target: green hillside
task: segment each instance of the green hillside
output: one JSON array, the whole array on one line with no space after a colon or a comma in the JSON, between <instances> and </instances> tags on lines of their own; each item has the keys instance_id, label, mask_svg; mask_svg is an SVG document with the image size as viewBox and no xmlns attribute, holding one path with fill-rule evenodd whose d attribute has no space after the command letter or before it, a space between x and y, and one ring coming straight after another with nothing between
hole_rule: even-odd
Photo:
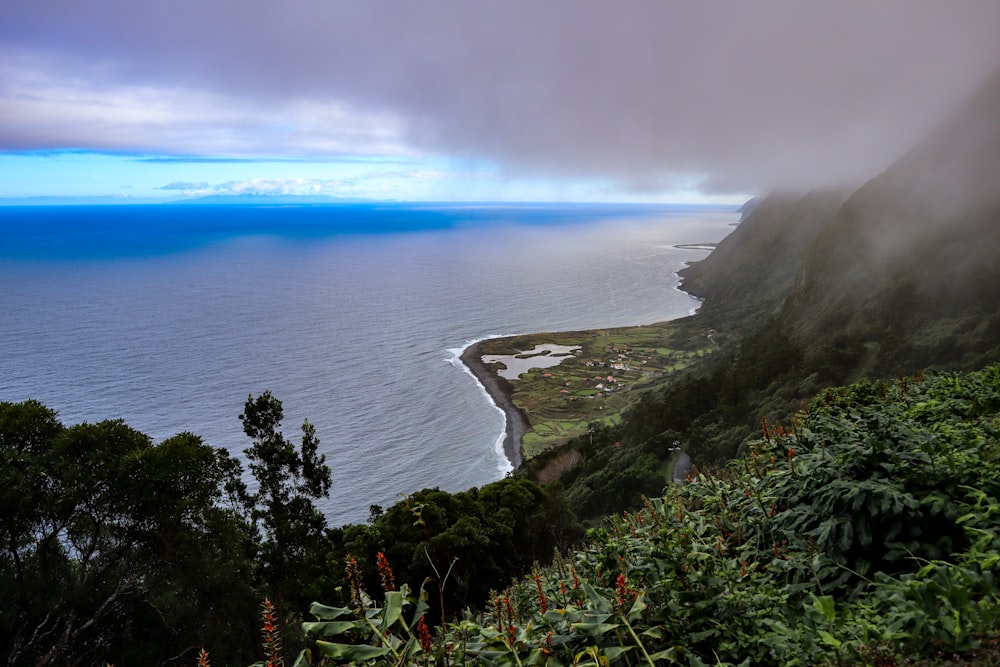
<instances>
[{"instance_id":1,"label":"green hillside","mask_svg":"<svg viewBox=\"0 0 1000 667\"><path fill-rule=\"evenodd\" d=\"M317 640L314 649L300 658L304 664L603 665L881 665L996 664L1000 657L1000 415L1000 366L977 372L866 382L822 392L787 425L764 423L748 454L715 474L694 473L687 484L670 487L665 496L645 499L642 509L611 518L590 533L587 546L527 572L519 582L492 595L485 609L430 633L426 628L428 590L355 591L356 608L312 606L317 621L303 626Z\"/></svg>"}]
</instances>

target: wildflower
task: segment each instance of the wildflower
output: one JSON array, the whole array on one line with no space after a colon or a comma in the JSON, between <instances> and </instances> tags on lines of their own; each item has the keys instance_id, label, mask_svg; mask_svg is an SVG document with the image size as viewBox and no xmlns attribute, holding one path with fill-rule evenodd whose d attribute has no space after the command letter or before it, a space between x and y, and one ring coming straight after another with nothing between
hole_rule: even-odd
<instances>
[{"instance_id":1,"label":"wildflower","mask_svg":"<svg viewBox=\"0 0 1000 667\"><path fill-rule=\"evenodd\" d=\"M497 594L493 599L493 610L497 625L498 631L502 631L504 612L504 608L502 604L502 598Z\"/></svg>"},{"instance_id":2,"label":"wildflower","mask_svg":"<svg viewBox=\"0 0 1000 667\"><path fill-rule=\"evenodd\" d=\"M208 652L205 648L201 648L199 652L197 665L200 667L210 667L209 656Z\"/></svg>"},{"instance_id":3,"label":"wildflower","mask_svg":"<svg viewBox=\"0 0 1000 667\"><path fill-rule=\"evenodd\" d=\"M284 667L284 662L281 656L281 642L280 633L275 620L275 609L273 604L267 597L262 604L262 619L263 623L262 632L262 645L266 656L265 667Z\"/></svg>"},{"instance_id":4,"label":"wildflower","mask_svg":"<svg viewBox=\"0 0 1000 667\"><path fill-rule=\"evenodd\" d=\"M540 575L537 571L533 571L533 576L536 586L538 592L540 609L542 614L546 613L548 609L547 600L544 591Z\"/></svg>"},{"instance_id":5,"label":"wildflower","mask_svg":"<svg viewBox=\"0 0 1000 667\"><path fill-rule=\"evenodd\" d=\"M377 566L381 579L383 589L385 592L396 591L396 586L394 576L388 561L384 553L380 551L377 554Z\"/></svg>"},{"instance_id":6,"label":"wildflower","mask_svg":"<svg viewBox=\"0 0 1000 667\"><path fill-rule=\"evenodd\" d=\"M779 559L780 557L778 550L778 546L776 542L774 542L772 546L773 546L773 556L775 559Z\"/></svg>"},{"instance_id":7,"label":"wildflower","mask_svg":"<svg viewBox=\"0 0 1000 667\"><path fill-rule=\"evenodd\" d=\"M507 628L507 632L509 644L512 646L516 643L516 628L513 624L509 624Z\"/></svg>"},{"instance_id":8,"label":"wildflower","mask_svg":"<svg viewBox=\"0 0 1000 667\"><path fill-rule=\"evenodd\" d=\"M658 514L655 507L649 499L643 494L642 499L644 506L651 516L654 521L659 518Z\"/></svg>"},{"instance_id":9,"label":"wildflower","mask_svg":"<svg viewBox=\"0 0 1000 667\"><path fill-rule=\"evenodd\" d=\"M616 600L619 606L623 607L632 602L635 598L637 594L628 584L626 575L623 573L619 573L616 584Z\"/></svg>"},{"instance_id":10,"label":"wildflower","mask_svg":"<svg viewBox=\"0 0 1000 667\"><path fill-rule=\"evenodd\" d=\"M741 577L745 577L747 574L747 561L743 560L741 563Z\"/></svg>"},{"instance_id":11,"label":"wildflower","mask_svg":"<svg viewBox=\"0 0 1000 667\"><path fill-rule=\"evenodd\" d=\"M424 615L421 615L417 623L417 631L419 640L421 647L424 652L430 652L432 649L430 634Z\"/></svg>"},{"instance_id":12,"label":"wildflower","mask_svg":"<svg viewBox=\"0 0 1000 667\"><path fill-rule=\"evenodd\" d=\"M346 563L345 568L345 574L348 582L351 600L359 614L363 613L362 588L362 581L360 569L356 560L349 552L345 558Z\"/></svg>"},{"instance_id":13,"label":"wildflower","mask_svg":"<svg viewBox=\"0 0 1000 667\"><path fill-rule=\"evenodd\" d=\"M771 440L771 435L768 426L767 421L765 416L761 421L763 435L764 439L770 442Z\"/></svg>"}]
</instances>

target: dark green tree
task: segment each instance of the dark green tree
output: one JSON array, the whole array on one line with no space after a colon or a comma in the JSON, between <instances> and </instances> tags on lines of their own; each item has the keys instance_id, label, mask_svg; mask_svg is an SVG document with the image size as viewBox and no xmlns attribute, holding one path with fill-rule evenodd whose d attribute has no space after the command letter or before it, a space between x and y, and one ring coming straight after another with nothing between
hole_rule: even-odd
<instances>
[{"instance_id":1,"label":"dark green tree","mask_svg":"<svg viewBox=\"0 0 1000 667\"><path fill-rule=\"evenodd\" d=\"M249 586L251 532L233 499L241 495L240 465L223 450L211 448L191 434L181 434L158 444L119 420L63 428L55 413L34 400L18 404L0 403L0 594L6 602L0 609L0 659L10 665L143 664L192 663L198 647L211 643L220 661L242 661L253 644L254 593Z\"/></svg>"},{"instance_id":2,"label":"dark green tree","mask_svg":"<svg viewBox=\"0 0 1000 667\"><path fill-rule=\"evenodd\" d=\"M379 576L375 569L376 553L380 551L386 555L400 583L406 582L414 591L425 583L434 612L431 617L436 621L453 617L464 607L479 607L488 601L488 593L529 572L534 562L548 562L556 551L565 551L582 537L583 532L557 485L543 486L525 479L510 478L455 494L435 488L418 491L380 514L367 526L350 526L345 529L346 548L366 570L367 590L378 592L380 585Z\"/></svg>"},{"instance_id":3,"label":"dark green tree","mask_svg":"<svg viewBox=\"0 0 1000 667\"><path fill-rule=\"evenodd\" d=\"M306 420L302 425L301 445L297 447L280 431L283 415L282 402L266 391L256 398L249 396L240 417L244 431L253 444L244 451L257 486L250 499L254 524L261 536L258 560L258 578L285 613L304 611L318 595L329 572L327 565L330 549L330 539L325 518L313 501L328 496L332 482L330 469L325 462L325 456L318 452L319 443L313 426Z\"/></svg>"}]
</instances>

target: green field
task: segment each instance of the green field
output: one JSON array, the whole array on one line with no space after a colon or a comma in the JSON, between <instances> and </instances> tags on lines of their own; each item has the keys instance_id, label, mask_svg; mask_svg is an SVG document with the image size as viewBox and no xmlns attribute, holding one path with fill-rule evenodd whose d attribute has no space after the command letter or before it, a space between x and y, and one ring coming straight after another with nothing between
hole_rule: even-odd
<instances>
[{"instance_id":1,"label":"green field","mask_svg":"<svg viewBox=\"0 0 1000 667\"><path fill-rule=\"evenodd\" d=\"M687 319L645 326L568 332L534 334L486 340L482 344L482 355L508 355L525 358L525 352L539 345L552 344L580 347L555 367L531 369L512 382L514 403L526 413L532 427L522 440L523 456L528 459L545 449L586 433L590 424L613 424L619 421L621 413L637 399L637 390L646 387L652 382L683 370L693 362L715 351L714 331L693 329Z\"/></svg>"}]
</instances>

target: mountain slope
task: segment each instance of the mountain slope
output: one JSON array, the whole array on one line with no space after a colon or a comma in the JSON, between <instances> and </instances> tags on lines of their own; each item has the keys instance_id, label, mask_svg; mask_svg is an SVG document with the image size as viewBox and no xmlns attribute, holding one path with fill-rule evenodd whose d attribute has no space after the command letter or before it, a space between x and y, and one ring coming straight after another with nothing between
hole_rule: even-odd
<instances>
[{"instance_id":1,"label":"mountain slope","mask_svg":"<svg viewBox=\"0 0 1000 667\"><path fill-rule=\"evenodd\" d=\"M996 250L1000 245L1000 69L983 86L945 121L932 135L852 195L820 231L809 247L783 315L801 337L829 338L831 332L856 338L874 352L865 370L885 373L893 365L973 365L1000 342L1000 263L996 262Z\"/></svg>"},{"instance_id":2,"label":"mountain slope","mask_svg":"<svg viewBox=\"0 0 1000 667\"><path fill-rule=\"evenodd\" d=\"M769 196L758 204L741 224L704 260L691 264L680 272L684 291L706 299L699 312L699 318L717 328L729 325L742 329L753 328L753 323L761 323L761 315L774 314L780 309L794 285L806 251L822 227L826 224L848 196L847 192L830 191L812 193L803 197L780 195Z\"/></svg>"},{"instance_id":3,"label":"mountain slope","mask_svg":"<svg viewBox=\"0 0 1000 667\"><path fill-rule=\"evenodd\" d=\"M707 259L682 271L683 288L707 300L700 314L709 326L733 326L746 332L777 325L810 355L831 347L851 348L850 374L830 379L838 382L865 374L926 366L972 367L997 356L1000 340L1000 263L994 259L1000 244L1000 73L999 69L929 137L850 196L837 193L814 193L801 198L768 197Z\"/></svg>"}]
</instances>

